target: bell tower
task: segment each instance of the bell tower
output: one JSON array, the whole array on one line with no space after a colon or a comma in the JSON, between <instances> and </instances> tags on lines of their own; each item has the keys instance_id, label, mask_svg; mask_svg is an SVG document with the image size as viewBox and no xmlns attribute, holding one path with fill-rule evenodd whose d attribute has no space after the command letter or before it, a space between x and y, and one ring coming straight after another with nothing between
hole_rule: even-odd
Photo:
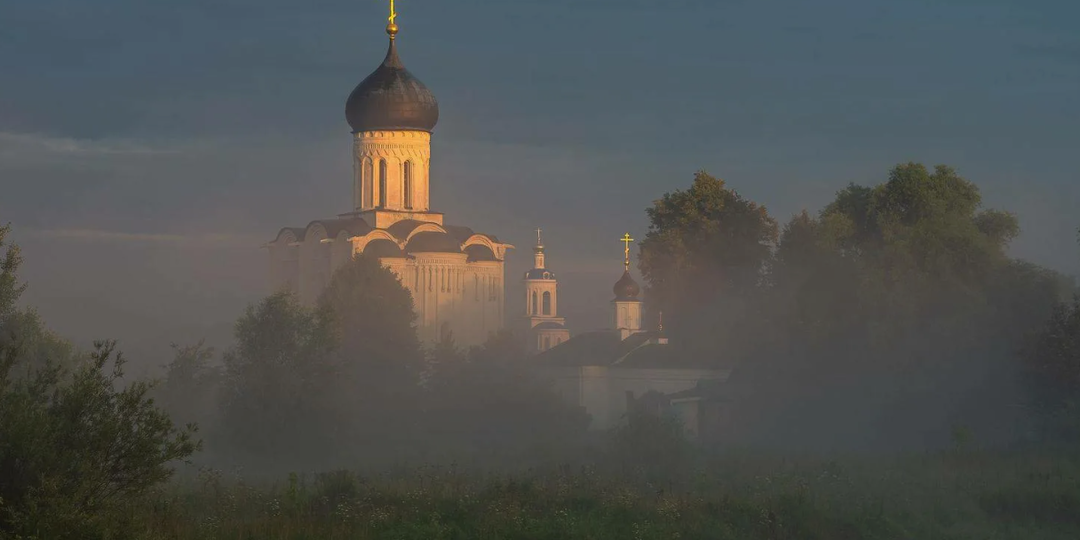
<instances>
[{"instance_id":1,"label":"bell tower","mask_svg":"<svg viewBox=\"0 0 1080 540\"><path fill-rule=\"evenodd\" d=\"M627 232L620 241L624 243L624 273L614 286L613 290L615 297L612 302L613 306L613 316L614 328L619 331L622 340L634 334L642 332L643 302L639 299L640 287L632 277L629 271L630 263L629 244L634 241Z\"/></svg>"},{"instance_id":2,"label":"bell tower","mask_svg":"<svg viewBox=\"0 0 1080 540\"><path fill-rule=\"evenodd\" d=\"M528 336L527 350L533 353L539 353L558 345L571 337L565 326L565 319L558 316L557 305L557 281L555 274L546 269L545 248L541 238L542 230L537 228L537 244L533 247L534 259L534 268L525 273L523 280L525 285L526 303L525 318L528 324Z\"/></svg>"}]
</instances>

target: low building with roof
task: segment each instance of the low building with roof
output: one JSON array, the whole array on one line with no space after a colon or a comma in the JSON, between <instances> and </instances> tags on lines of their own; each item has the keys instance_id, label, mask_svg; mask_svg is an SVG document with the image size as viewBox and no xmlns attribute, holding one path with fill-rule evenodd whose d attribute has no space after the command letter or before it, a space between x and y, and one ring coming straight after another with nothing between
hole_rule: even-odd
<instances>
[{"instance_id":1,"label":"low building with roof","mask_svg":"<svg viewBox=\"0 0 1080 540\"><path fill-rule=\"evenodd\" d=\"M352 132L353 168L351 210L332 219L313 221L303 228L285 227L267 246L272 288L291 290L305 303L312 304L327 285L334 271L359 254L375 257L394 272L412 295L420 339L432 343L450 332L461 346L478 345L504 326L504 259L512 245L466 227L444 224L444 214L430 210L430 137L439 117L438 103L431 91L404 67L396 47L397 24L388 23L389 46L384 61L349 94L344 113Z\"/></svg>"},{"instance_id":2,"label":"low building with roof","mask_svg":"<svg viewBox=\"0 0 1080 540\"><path fill-rule=\"evenodd\" d=\"M697 423L697 405L705 396L693 397L692 391L725 382L730 375L730 369L716 367L698 355L691 354L676 343L672 344L662 330L650 331L642 329L643 303L639 298L640 288L629 272L629 250L627 246L623 274L613 287L612 314L612 328L580 334L536 356L533 365L541 376L551 381L557 394L569 403L582 408L591 416L590 429L610 429L624 421L627 413L638 399L655 393L666 397L668 404L677 403L688 415L692 408L695 415L687 428L695 433L700 429ZM631 241L628 234L623 241Z\"/></svg>"}]
</instances>

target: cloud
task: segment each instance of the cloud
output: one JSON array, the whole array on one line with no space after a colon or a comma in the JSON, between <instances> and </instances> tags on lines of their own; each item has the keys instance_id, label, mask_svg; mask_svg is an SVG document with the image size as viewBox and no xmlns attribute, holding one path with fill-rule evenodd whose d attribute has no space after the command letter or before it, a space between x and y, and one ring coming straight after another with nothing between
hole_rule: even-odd
<instances>
[{"instance_id":1,"label":"cloud","mask_svg":"<svg viewBox=\"0 0 1080 540\"><path fill-rule=\"evenodd\" d=\"M184 152L182 147L153 146L139 141L123 139L84 139L27 133L0 132L0 156L22 154L26 152L73 156L101 156L178 154Z\"/></svg>"},{"instance_id":2,"label":"cloud","mask_svg":"<svg viewBox=\"0 0 1080 540\"><path fill-rule=\"evenodd\" d=\"M179 245L191 247L257 247L266 241L252 236L222 233L207 233L190 235L161 233L141 233L123 232L89 229L49 229L27 231L28 235L44 238L101 242L148 243Z\"/></svg>"}]
</instances>

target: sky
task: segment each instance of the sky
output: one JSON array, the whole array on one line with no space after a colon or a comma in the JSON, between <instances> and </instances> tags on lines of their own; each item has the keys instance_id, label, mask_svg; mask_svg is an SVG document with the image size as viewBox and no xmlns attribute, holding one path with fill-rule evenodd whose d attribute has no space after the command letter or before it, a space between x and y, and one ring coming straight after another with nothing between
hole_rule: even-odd
<instances>
[{"instance_id":1,"label":"sky","mask_svg":"<svg viewBox=\"0 0 1080 540\"><path fill-rule=\"evenodd\" d=\"M848 183L878 184L898 162L947 163L981 187L986 205L1017 212L1023 231L1012 254L1066 273L1080 275L1076 230L1080 222L1080 3L1070 0L519 0L398 0L399 51L406 66L436 94L442 114L433 139L432 204L452 224L466 225L517 245L507 264L509 311L523 310L518 276L530 265L535 228L543 227L549 266L560 276L560 307L575 332L606 326L612 285L621 272L622 233L643 237L648 227L644 209L665 192L688 187L696 170L706 170L761 204L782 222L803 209L817 211ZM108 337L152 363L168 356L168 342L187 343L202 338L226 348L232 323L245 307L267 293L267 253L259 248L283 226L300 226L347 211L351 195L350 134L344 119L344 99L385 55L387 2L378 0L188 0L184 2L119 0L16 0L0 3L0 222L10 222L27 259L22 274L30 286L25 297L58 332L81 343Z\"/></svg>"}]
</instances>

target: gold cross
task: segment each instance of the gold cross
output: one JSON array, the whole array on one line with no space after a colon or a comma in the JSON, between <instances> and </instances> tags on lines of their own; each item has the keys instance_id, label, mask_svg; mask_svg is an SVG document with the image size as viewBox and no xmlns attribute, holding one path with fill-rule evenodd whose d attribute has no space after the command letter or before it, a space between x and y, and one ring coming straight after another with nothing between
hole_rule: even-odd
<instances>
[{"instance_id":1,"label":"gold cross","mask_svg":"<svg viewBox=\"0 0 1080 540\"><path fill-rule=\"evenodd\" d=\"M537 236L537 244L538 246L542 245L541 238L541 228L537 228L536 230Z\"/></svg>"},{"instance_id":2,"label":"gold cross","mask_svg":"<svg viewBox=\"0 0 1080 540\"><path fill-rule=\"evenodd\" d=\"M619 240L624 243L624 254L625 258L624 263L625 269L628 270L630 265L630 255L629 244L635 240L630 237L629 233L626 233L623 238Z\"/></svg>"},{"instance_id":3,"label":"gold cross","mask_svg":"<svg viewBox=\"0 0 1080 540\"><path fill-rule=\"evenodd\" d=\"M394 24L397 16L394 0L390 0L390 14L388 20L390 24Z\"/></svg>"}]
</instances>

